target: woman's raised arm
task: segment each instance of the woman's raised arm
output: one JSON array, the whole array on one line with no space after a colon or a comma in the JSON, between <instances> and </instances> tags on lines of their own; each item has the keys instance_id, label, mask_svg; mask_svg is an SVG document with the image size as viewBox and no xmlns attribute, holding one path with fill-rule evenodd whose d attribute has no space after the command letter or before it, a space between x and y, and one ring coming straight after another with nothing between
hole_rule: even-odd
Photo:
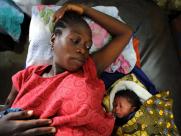
<instances>
[{"instance_id":1,"label":"woman's raised arm","mask_svg":"<svg viewBox=\"0 0 181 136\"><path fill-rule=\"evenodd\" d=\"M93 54L92 54L94 61L95 62L98 74L99 74L104 71L104 69L112 63L118 56L127 44L129 41L132 35L132 31L130 27L129 26L110 16L96 10L90 7L80 4L72 4L70 3L65 5L61 8L55 13L54 18L55 21L62 17L66 11L74 11L78 13L89 17L107 30L113 37L112 41L104 48L101 50Z\"/></svg>"}]
</instances>

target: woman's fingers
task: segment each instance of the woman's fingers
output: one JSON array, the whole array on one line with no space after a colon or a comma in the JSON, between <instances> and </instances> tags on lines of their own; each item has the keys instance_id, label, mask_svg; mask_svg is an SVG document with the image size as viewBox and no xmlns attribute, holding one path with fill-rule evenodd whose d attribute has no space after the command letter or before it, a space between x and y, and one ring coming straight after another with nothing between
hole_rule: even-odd
<instances>
[{"instance_id":1,"label":"woman's fingers","mask_svg":"<svg viewBox=\"0 0 181 136\"><path fill-rule=\"evenodd\" d=\"M31 110L29 111L25 111L13 112L9 113L4 117L8 120L20 120L29 118L33 115L33 111Z\"/></svg>"},{"instance_id":2,"label":"woman's fingers","mask_svg":"<svg viewBox=\"0 0 181 136\"><path fill-rule=\"evenodd\" d=\"M70 4L68 5L67 6L67 10L72 11L74 11L81 15L83 14L84 10L82 6L83 5L77 4Z\"/></svg>"},{"instance_id":3,"label":"woman's fingers","mask_svg":"<svg viewBox=\"0 0 181 136\"><path fill-rule=\"evenodd\" d=\"M41 127L46 126L48 126L53 122L49 119L34 119L30 120L20 120L16 121L16 123L20 129L21 128L23 130L25 130L33 128Z\"/></svg>"},{"instance_id":4,"label":"woman's fingers","mask_svg":"<svg viewBox=\"0 0 181 136\"><path fill-rule=\"evenodd\" d=\"M57 130L53 127L38 127L40 128L35 128L27 130L22 133L21 132L21 136L35 136L49 134L57 132L55 131Z\"/></svg>"},{"instance_id":5,"label":"woman's fingers","mask_svg":"<svg viewBox=\"0 0 181 136\"><path fill-rule=\"evenodd\" d=\"M83 14L84 10L84 9L83 5L79 4L67 4L63 6L63 7L56 11L53 17L53 22L57 22L65 13L65 12L70 11L74 11L81 15Z\"/></svg>"},{"instance_id":6,"label":"woman's fingers","mask_svg":"<svg viewBox=\"0 0 181 136\"><path fill-rule=\"evenodd\" d=\"M55 133L56 131L56 129L55 128L50 126L52 122L50 119L27 119L33 116L33 111L18 111L20 112L15 112L9 113L1 119L1 122L6 125L4 125L4 128L2 128L2 133L0 133L0 135L3 134L9 135L14 134L20 136L32 136L48 134Z\"/></svg>"},{"instance_id":7,"label":"woman's fingers","mask_svg":"<svg viewBox=\"0 0 181 136\"><path fill-rule=\"evenodd\" d=\"M60 8L58 11L57 10L53 16L53 22L57 22L64 14L65 12L65 7Z\"/></svg>"}]
</instances>

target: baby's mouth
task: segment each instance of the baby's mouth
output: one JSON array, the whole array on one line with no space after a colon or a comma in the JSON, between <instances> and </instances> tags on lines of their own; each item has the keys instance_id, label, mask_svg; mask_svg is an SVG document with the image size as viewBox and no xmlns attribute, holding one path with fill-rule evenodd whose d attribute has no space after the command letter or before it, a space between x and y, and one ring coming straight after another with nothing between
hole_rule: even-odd
<instances>
[{"instance_id":1,"label":"baby's mouth","mask_svg":"<svg viewBox=\"0 0 181 136\"><path fill-rule=\"evenodd\" d=\"M118 113L114 113L115 116L120 118L122 116Z\"/></svg>"}]
</instances>

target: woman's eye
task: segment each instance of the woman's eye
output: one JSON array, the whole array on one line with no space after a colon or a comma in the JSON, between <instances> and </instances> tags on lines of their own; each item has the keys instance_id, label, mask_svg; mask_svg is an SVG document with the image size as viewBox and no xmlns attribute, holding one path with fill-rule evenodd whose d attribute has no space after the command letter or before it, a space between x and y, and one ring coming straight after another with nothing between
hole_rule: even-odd
<instances>
[{"instance_id":1,"label":"woman's eye","mask_svg":"<svg viewBox=\"0 0 181 136\"><path fill-rule=\"evenodd\" d=\"M90 50L88 49L90 49L92 44L87 44L86 47L86 49Z\"/></svg>"},{"instance_id":2,"label":"woman's eye","mask_svg":"<svg viewBox=\"0 0 181 136\"><path fill-rule=\"evenodd\" d=\"M85 47L87 48L85 49L88 49L89 51L90 47L89 45Z\"/></svg>"},{"instance_id":3,"label":"woman's eye","mask_svg":"<svg viewBox=\"0 0 181 136\"><path fill-rule=\"evenodd\" d=\"M81 39L71 39L71 41L75 44L79 44L80 40Z\"/></svg>"}]
</instances>

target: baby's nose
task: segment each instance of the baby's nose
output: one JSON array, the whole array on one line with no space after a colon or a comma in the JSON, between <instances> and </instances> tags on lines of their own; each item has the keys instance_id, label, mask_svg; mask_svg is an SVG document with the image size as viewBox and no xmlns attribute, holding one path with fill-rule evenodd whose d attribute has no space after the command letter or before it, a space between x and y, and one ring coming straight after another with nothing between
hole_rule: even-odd
<instances>
[{"instance_id":1,"label":"baby's nose","mask_svg":"<svg viewBox=\"0 0 181 136\"><path fill-rule=\"evenodd\" d=\"M116 112L120 110L120 107L118 106L115 107Z\"/></svg>"}]
</instances>

